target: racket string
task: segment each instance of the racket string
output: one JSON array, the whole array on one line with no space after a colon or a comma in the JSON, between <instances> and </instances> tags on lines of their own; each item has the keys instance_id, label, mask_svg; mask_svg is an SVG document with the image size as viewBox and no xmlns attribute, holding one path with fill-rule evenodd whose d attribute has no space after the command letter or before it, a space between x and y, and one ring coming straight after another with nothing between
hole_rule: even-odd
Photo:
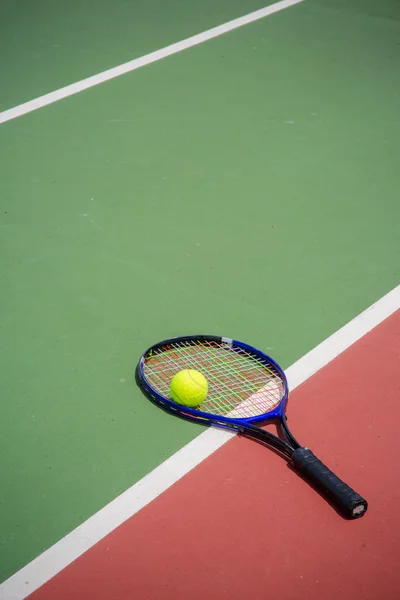
<instances>
[{"instance_id":1,"label":"racket string","mask_svg":"<svg viewBox=\"0 0 400 600\"><path fill-rule=\"evenodd\" d=\"M172 378L179 370L187 368L196 369L202 372L209 382L209 394L201 406L202 411L238 418L254 416L270 411L279 404L285 393L285 386L278 372L273 365L267 364L258 357L240 348L236 348L224 343L199 341L171 343L146 357L144 369L149 383L164 396L169 397L169 388Z\"/></svg>"},{"instance_id":2,"label":"racket string","mask_svg":"<svg viewBox=\"0 0 400 600\"><path fill-rule=\"evenodd\" d=\"M207 401L203 403L206 408L214 411L220 411L229 410L229 403L228 398L236 397L240 402L240 394L237 393L236 386L231 385L232 379L237 375L233 371L231 365L227 362L220 360L219 355L217 361L204 353L202 357L202 366L209 375L209 387L210 393ZM193 368L199 368L196 363Z\"/></svg>"},{"instance_id":3,"label":"racket string","mask_svg":"<svg viewBox=\"0 0 400 600\"><path fill-rule=\"evenodd\" d=\"M225 376L231 385L233 377L237 379L236 383L242 384L246 381L248 384L250 380L257 385L259 380L264 381L265 377L265 364L252 360L256 368L252 367L250 361L245 361L245 368L243 373L238 368L238 362L232 365L232 360L228 361L218 361L218 370L216 369L217 363L216 358L220 358L213 353L212 360L208 355L206 361L203 353L202 360L202 367L211 367L207 371L211 370L213 376L220 376L220 381L224 382ZM164 371L171 370L171 375L174 370L180 367L195 367L199 368L199 357L195 352L192 357L192 349L187 345L191 351L191 355L185 358L184 365L181 360L175 360L175 358L182 359L182 356L174 352L169 352L167 356L163 357L168 359L162 363L168 368ZM168 367L168 363L173 362L174 369ZM236 354L236 359L239 357Z\"/></svg>"},{"instance_id":4,"label":"racket string","mask_svg":"<svg viewBox=\"0 0 400 600\"><path fill-rule=\"evenodd\" d=\"M216 393L223 393L222 402L216 402L222 405L218 408L225 409L231 407L226 401L226 396L235 395L238 401L243 400L243 394L238 392L238 388L246 386L246 392L251 380L256 390L265 379L265 372L262 373L263 377L260 377L260 369L257 362L258 369L250 368L250 361L245 360L245 371L243 375L238 368L238 363L232 365L232 360L222 362L218 352L217 356L213 351L212 356L203 353L201 357L201 365L205 375L210 381L210 388L214 387L213 394L209 394L214 401L208 401L215 405L215 401L220 399L215 397ZM172 375L183 366L186 368L195 368L200 369L198 353L192 353L190 344L186 343L184 347L190 349L190 356L184 356L185 360L183 365L174 359L172 351L168 353L168 360L173 363L174 367L168 374ZM159 377L159 384L163 377ZM189 359L194 358L193 362ZM236 369L231 368L235 365ZM256 379L253 374L256 374Z\"/></svg>"}]
</instances>

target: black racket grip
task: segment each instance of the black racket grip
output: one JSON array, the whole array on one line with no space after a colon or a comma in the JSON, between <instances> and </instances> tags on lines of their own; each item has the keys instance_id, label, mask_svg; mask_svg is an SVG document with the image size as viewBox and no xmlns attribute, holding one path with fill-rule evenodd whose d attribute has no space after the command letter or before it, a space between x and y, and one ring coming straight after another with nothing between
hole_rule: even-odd
<instances>
[{"instance_id":1,"label":"black racket grip","mask_svg":"<svg viewBox=\"0 0 400 600\"><path fill-rule=\"evenodd\" d=\"M302 476L330 499L341 512L348 518L353 519L361 517L366 511L368 506L367 501L341 480L316 457L310 449L306 448L299 448L293 452L291 459L294 467Z\"/></svg>"}]
</instances>

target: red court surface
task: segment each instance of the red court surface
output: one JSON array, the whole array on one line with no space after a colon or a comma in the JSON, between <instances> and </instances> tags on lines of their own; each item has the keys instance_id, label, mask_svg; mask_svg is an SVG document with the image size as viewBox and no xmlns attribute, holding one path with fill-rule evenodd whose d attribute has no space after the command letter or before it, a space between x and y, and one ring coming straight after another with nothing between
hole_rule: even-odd
<instances>
[{"instance_id":1,"label":"red court surface","mask_svg":"<svg viewBox=\"0 0 400 600\"><path fill-rule=\"evenodd\" d=\"M400 598L400 527L399 500L400 494L398 424L400 413L400 315L398 311L292 393L288 409L289 423L296 436L369 501L369 509L363 518L348 522L288 467L284 460L255 442L242 438L234 438L172 487L29 597L33 600L189 600L246 599L257 600L321 599L392 600Z\"/></svg>"}]
</instances>

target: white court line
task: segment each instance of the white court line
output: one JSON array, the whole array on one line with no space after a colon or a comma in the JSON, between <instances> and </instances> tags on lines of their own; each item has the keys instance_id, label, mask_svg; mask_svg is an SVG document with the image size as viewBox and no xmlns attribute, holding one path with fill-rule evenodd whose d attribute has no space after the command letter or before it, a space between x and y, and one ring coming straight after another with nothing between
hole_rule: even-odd
<instances>
[{"instance_id":1,"label":"white court line","mask_svg":"<svg viewBox=\"0 0 400 600\"><path fill-rule=\"evenodd\" d=\"M21 600L45 583L108 534L160 495L234 436L235 434L214 428L209 428L188 444L74 530L11 577L0 586L0 600ZM290 389L294 389L400 308L400 285L394 289L312 350L286 370Z\"/></svg>"},{"instance_id":2,"label":"white court line","mask_svg":"<svg viewBox=\"0 0 400 600\"><path fill-rule=\"evenodd\" d=\"M138 58L72 84L7 110L0 113L0 123L6 122L63 99L137 69L217 37L243 26L290 7L304 0L283 0L203 32Z\"/></svg>"}]
</instances>

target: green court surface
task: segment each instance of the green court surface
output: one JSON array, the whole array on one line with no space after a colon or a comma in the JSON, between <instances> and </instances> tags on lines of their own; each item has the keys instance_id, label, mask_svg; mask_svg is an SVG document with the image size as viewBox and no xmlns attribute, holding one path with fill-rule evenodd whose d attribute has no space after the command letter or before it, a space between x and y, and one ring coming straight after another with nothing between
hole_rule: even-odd
<instances>
[{"instance_id":1,"label":"green court surface","mask_svg":"<svg viewBox=\"0 0 400 600\"><path fill-rule=\"evenodd\" d=\"M10 83L1 90L0 107L3 110L117 65L188 37L273 3L263 0L115 0L112 6L105 0L69 0L63 3L55 3L50 0L17 0L2 7L2 17L0 21L0 69L2 80Z\"/></svg>"},{"instance_id":2,"label":"green court surface","mask_svg":"<svg viewBox=\"0 0 400 600\"><path fill-rule=\"evenodd\" d=\"M300 4L188 50L1 125L0 129L1 275L1 496L0 581L7 578L200 433L196 426L169 418L145 401L134 383L133 369L142 351L157 340L186 333L214 333L242 339L271 353L285 368L398 284L400 272L399 222L400 90L400 5L397 1L306 0ZM4 7L0 39L1 72L0 109L6 109L269 4L259 1L182 2L69 2L56 6L45 0Z\"/></svg>"}]
</instances>

